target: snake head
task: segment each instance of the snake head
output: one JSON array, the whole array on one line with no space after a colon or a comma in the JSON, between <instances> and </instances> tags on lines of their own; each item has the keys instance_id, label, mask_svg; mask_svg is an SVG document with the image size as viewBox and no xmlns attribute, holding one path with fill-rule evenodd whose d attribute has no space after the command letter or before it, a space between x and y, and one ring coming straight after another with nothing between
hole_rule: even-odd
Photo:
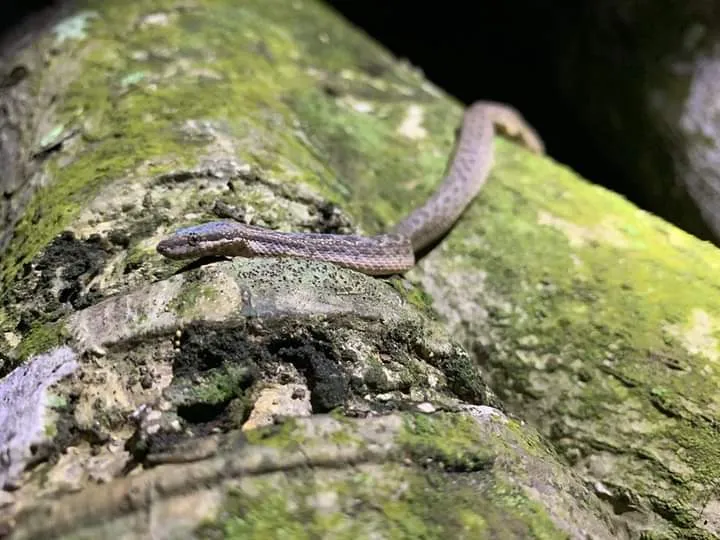
<instances>
[{"instance_id":1,"label":"snake head","mask_svg":"<svg viewBox=\"0 0 720 540\"><path fill-rule=\"evenodd\" d=\"M176 231L171 235L159 242L156 249L162 255L171 259L182 259L212 255L217 256L225 255L232 256L242 256L247 255L247 245L237 233L238 228L243 226L233 221L215 221L185 228Z\"/></svg>"}]
</instances>

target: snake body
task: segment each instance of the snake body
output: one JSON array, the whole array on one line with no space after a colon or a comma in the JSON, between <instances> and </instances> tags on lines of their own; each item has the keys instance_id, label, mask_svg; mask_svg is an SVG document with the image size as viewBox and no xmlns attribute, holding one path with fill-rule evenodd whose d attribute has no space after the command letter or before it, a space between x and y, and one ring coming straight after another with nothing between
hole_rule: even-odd
<instances>
[{"instance_id":1,"label":"snake body","mask_svg":"<svg viewBox=\"0 0 720 540\"><path fill-rule=\"evenodd\" d=\"M454 155L444 179L436 190L423 205L414 210L388 233L370 236L291 232L282 232L232 221L215 221L181 229L161 241L157 247L159 253L171 259L197 258L202 256L291 257L325 261L372 275L386 275L405 272L415 265L415 253L430 246L448 231L479 192L486 181L492 165L494 150L493 141L496 127L520 141L531 150L540 153L544 151L542 141L516 110L503 104L482 101L475 103L466 110Z\"/></svg>"}]
</instances>

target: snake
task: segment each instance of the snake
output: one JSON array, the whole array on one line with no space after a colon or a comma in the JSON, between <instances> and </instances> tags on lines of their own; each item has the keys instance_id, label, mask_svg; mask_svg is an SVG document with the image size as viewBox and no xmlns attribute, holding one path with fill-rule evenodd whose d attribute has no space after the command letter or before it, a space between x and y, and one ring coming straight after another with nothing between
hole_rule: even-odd
<instances>
[{"instance_id":1,"label":"snake","mask_svg":"<svg viewBox=\"0 0 720 540\"><path fill-rule=\"evenodd\" d=\"M162 255L170 259L198 258L207 256L246 257L289 257L328 262L373 276L383 276L404 273L415 266L418 253L432 246L450 230L485 184L493 164L495 131L517 140L532 152L544 153L544 145L537 133L516 109L508 105L489 101L477 101L465 110L461 128L455 143L455 149L443 180L423 204L413 210L387 232L371 236L348 234L301 232L283 232L230 220L213 221L179 229L159 242L156 249Z\"/></svg>"}]
</instances>

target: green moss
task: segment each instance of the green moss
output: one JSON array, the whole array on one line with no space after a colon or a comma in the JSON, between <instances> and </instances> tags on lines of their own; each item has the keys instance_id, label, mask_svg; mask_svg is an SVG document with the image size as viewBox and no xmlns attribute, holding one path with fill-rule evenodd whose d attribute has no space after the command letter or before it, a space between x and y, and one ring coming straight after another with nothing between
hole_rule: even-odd
<instances>
[{"instance_id":1,"label":"green moss","mask_svg":"<svg viewBox=\"0 0 720 540\"><path fill-rule=\"evenodd\" d=\"M322 149L323 154L330 165L339 174L343 198L343 205L350 208L353 215L359 216L368 234L381 232L397 221L401 213L402 202L411 198L418 204L422 199L422 195L415 195L422 190L413 190L414 184L427 181L428 192L440 177L447 157L423 152L423 144L435 148L438 139L434 136L432 140L417 142L397 132L397 125L387 120L382 113L370 114L359 112L334 100L330 100L320 92L308 91L294 98L293 107L300 118L313 126L311 137L314 144ZM399 114L407 112L408 104L399 103L386 106L385 110ZM427 105L427 109L444 108L449 115L449 105ZM390 179L408 179L409 185ZM362 178L362 181L350 182L344 179ZM454 132L454 125L444 130ZM438 174L431 173L434 168Z\"/></svg>"},{"instance_id":2,"label":"green moss","mask_svg":"<svg viewBox=\"0 0 720 540\"><path fill-rule=\"evenodd\" d=\"M523 451L528 454L543 459L547 459L549 453L553 455L553 449L548 447L546 440L542 438L536 431L528 429L524 423L516 419L509 417L505 417L503 421L505 429L516 434L516 440L522 441Z\"/></svg>"},{"instance_id":3,"label":"green moss","mask_svg":"<svg viewBox=\"0 0 720 540\"><path fill-rule=\"evenodd\" d=\"M571 537L567 534L559 531L550 518L545 507L530 499L516 486L512 486L496 480L489 491L488 496L496 507L512 522L521 523L532 531L532 537L541 540L545 539L552 540Z\"/></svg>"},{"instance_id":4,"label":"green moss","mask_svg":"<svg viewBox=\"0 0 720 540\"><path fill-rule=\"evenodd\" d=\"M462 415L450 413L443 413L431 415L416 414L408 417L403 431L399 439L406 452L410 453L419 464L429 460L435 464L440 464L448 469L455 470L470 471L482 469L491 465L495 455L494 449L491 441L481 439L475 424L475 420L468 415Z\"/></svg>"},{"instance_id":5,"label":"green moss","mask_svg":"<svg viewBox=\"0 0 720 540\"><path fill-rule=\"evenodd\" d=\"M309 522L296 520L287 498L281 491L273 490L271 486L264 485L264 495L260 504L256 501L244 497L242 493L230 491L226 510L220 520L216 523L207 523L196 531L199 537L207 538L246 539L296 538L300 540L314 538Z\"/></svg>"},{"instance_id":6,"label":"green moss","mask_svg":"<svg viewBox=\"0 0 720 540\"><path fill-rule=\"evenodd\" d=\"M388 280L388 282L407 302L415 307L426 316L436 319L439 318L437 313L432 307L432 297L420 287L410 283L403 278L397 278L395 277Z\"/></svg>"},{"instance_id":7,"label":"green moss","mask_svg":"<svg viewBox=\"0 0 720 540\"><path fill-rule=\"evenodd\" d=\"M342 408L338 407L338 408L333 409L327 413L333 419L343 425L348 427L348 429L353 429L355 425L354 420L346 415Z\"/></svg>"},{"instance_id":8,"label":"green moss","mask_svg":"<svg viewBox=\"0 0 720 540\"><path fill-rule=\"evenodd\" d=\"M452 247L469 253L474 260L481 260L491 278L493 290L524 310L507 321L506 331L510 339L531 334L537 338L536 351L554 352L560 342L569 345L571 354L582 355L585 361L604 358L610 344L625 357L655 351L686 358L687 350L670 345L662 329L674 318L691 316L690 308L705 305L711 316L720 317L720 313L707 302L714 276L709 251L699 244L693 254L699 258L697 266L689 266L670 249L656 249L650 242L659 227L668 227L650 216L627 219L635 232L630 235L618 216L629 215L630 204L597 189L581 189L575 177L556 173L555 197L552 191L542 195L532 188L538 175L549 174L551 165L527 162L500 144L503 177L491 183L481 197L490 201L491 209L482 219L471 220L476 229L465 232L482 234L484 242L465 243L460 235L452 235L449 240ZM646 374L646 366L623 362L619 371L633 375ZM542 226L537 223L543 212L565 222ZM695 280L691 291L682 285L692 274ZM519 288L519 282L543 285L532 288ZM663 377L663 382L678 384L678 377ZM572 256L578 257L583 263L573 265ZM568 240L585 244L573 246ZM504 219L512 213L513 220Z\"/></svg>"},{"instance_id":9,"label":"green moss","mask_svg":"<svg viewBox=\"0 0 720 540\"><path fill-rule=\"evenodd\" d=\"M55 322L53 323L44 323L32 326L29 332L20 343L14 352L14 356L19 360L24 360L33 355L43 353L63 344L68 336L66 326L61 322Z\"/></svg>"},{"instance_id":10,"label":"green moss","mask_svg":"<svg viewBox=\"0 0 720 540\"><path fill-rule=\"evenodd\" d=\"M199 300L206 302L211 302L218 297L218 292L214 286L201 280L193 281L189 279L185 281L182 291L168 303L168 308L181 317L190 319L195 311L196 306Z\"/></svg>"},{"instance_id":11,"label":"green moss","mask_svg":"<svg viewBox=\"0 0 720 540\"><path fill-rule=\"evenodd\" d=\"M300 471L253 480L247 491L233 490L229 492L223 509L216 521L204 524L196 533L205 538L314 538L327 537L346 539L379 537L402 540L454 538L461 539L508 538L564 538L563 534L553 528L547 519L536 513L535 508L518 493L503 492L501 504L497 504L469 481L461 477L450 479L438 473L423 473L395 465L386 465L376 471L347 475L340 478ZM330 502L319 505L320 498Z\"/></svg>"},{"instance_id":12,"label":"green moss","mask_svg":"<svg viewBox=\"0 0 720 540\"><path fill-rule=\"evenodd\" d=\"M498 141L497 165L484 192L445 241L448 252L464 254L433 270L457 283L481 270L487 275L481 289L470 283L466 291L456 290L454 310L464 311L463 302L486 305L488 316L483 336L493 336L483 365L508 407L552 435L552 426L566 415L570 423L581 422L588 434L619 447L647 446L652 451L622 477L641 492L648 494L648 473L657 481L667 480L673 501L691 497L720 459L718 440L712 421L698 418L697 411L712 408L719 380L708 366L718 354L717 331L720 312L715 302L718 267L716 248L699 243L650 215L638 213L629 203L599 188L590 188L567 171L524 155L506 143ZM627 414L636 419L637 430L618 430ZM672 467L666 464L668 450L678 459ZM688 471L680 479L671 469ZM539 189L540 178L553 180Z\"/></svg>"},{"instance_id":13,"label":"green moss","mask_svg":"<svg viewBox=\"0 0 720 540\"><path fill-rule=\"evenodd\" d=\"M247 384L249 369L244 365L237 365L225 363L222 369L213 370L201 379L193 388L193 393L196 400L206 404L218 404L227 402L233 398L243 396L245 387Z\"/></svg>"},{"instance_id":14,"label":"green moss","mask_svg":"<svg viewBox=\"0 0 720 540\"><path fill-rule=\"evenodd\" d=\"M265 426L245 432L249 443L281 449L290 448L295 448L307 440L307 438L297 424L293 418L287 418L280 424L275 424L271 426Z\"/></svg>"},{"instance_id":15,"label":"green moss","mask_svg":"<svg viewBox=\"0 0 720 540\"><path fill-rule=\"evenodd\" d=\"M145 247L141 247L138 245L130 245L125 256L125 264L124 264L126 268L136 268L140 267L145 262L146 262L151 252Z\"/></svg>"},{"instance_id":16,"label":"green moss","mask_svg":"<svg viewBox=\"0 0 720 540\"><path fill-rule=\"evenodd\" d=\"M329 439L332 443L336 444L340 447L350 447L353 445L364 444L364 440L360 437L355 434L350 428L346 429L342 429L334 431L330 434Z\"/></svg>"}]
</instances>

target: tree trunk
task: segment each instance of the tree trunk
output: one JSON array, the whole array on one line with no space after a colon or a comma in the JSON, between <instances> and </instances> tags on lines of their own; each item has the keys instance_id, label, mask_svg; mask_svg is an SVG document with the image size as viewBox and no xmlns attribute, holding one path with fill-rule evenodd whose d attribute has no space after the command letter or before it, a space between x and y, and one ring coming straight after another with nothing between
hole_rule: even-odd
<instances>
[{"instance_id":1,"label":"tree trunk","mask_svg":"<svg viewBox=\"0 0 720 540\"><path fill-rule=\"evenodd\" d=\"M237 259L196 265L164 260L154 249L160 239L178 227L212 219L209 209L216 199L235 205L253 223L283 230L375 233L385 230L427 197L443 174L462 109L423 78L315 0L248 0L244 2L87 2L84 10L66 12L6 57L2 73L14 74L1 97L5 111L15 111L0 135L16 140L10 175L38 187L1 256L0 324L0 484L0 522L16 538L81 537L316 537L511 538L544 537L596 538L709 536L720 533L720 506L715 485L720 463L717 381L720 256L716 250L516 145L498 138L495 165L487 187L443 241L403 278L376 279L323 263L284 259Z\"/></svg>"}]
</instances>

